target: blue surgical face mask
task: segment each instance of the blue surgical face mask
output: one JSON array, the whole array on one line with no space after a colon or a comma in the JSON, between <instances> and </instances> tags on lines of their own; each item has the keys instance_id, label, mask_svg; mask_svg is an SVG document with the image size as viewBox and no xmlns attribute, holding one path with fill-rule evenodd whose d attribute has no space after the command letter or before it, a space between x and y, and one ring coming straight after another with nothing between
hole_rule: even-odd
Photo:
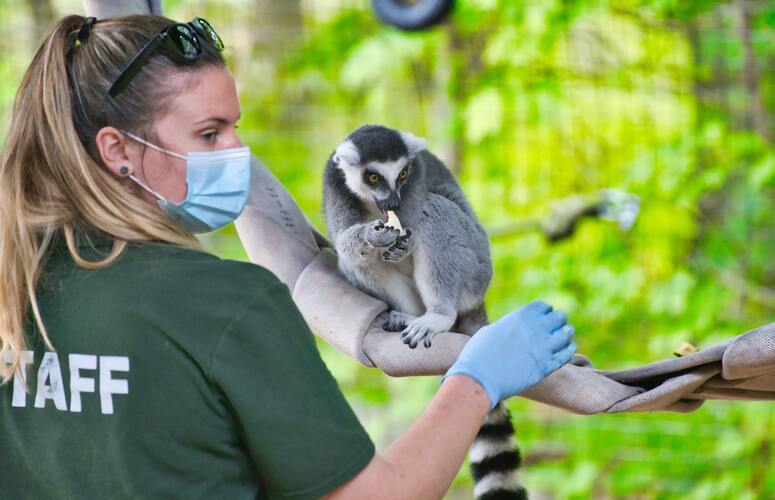
<instances>
[{"instance_id":1,"label":"blue surgical face mask","mask_svg":"<svg viewBox=\"0 0 775 500\"><path fill-rule=\"evenodd\" d=\"M203 233L217 229L235 220L243 210L250 190L250 174L251 154L248 147L232 148L206 152L190 152L185 156L168 150L153 144L131 133L121 131L131 138L161 152L186 160L186 180L188 187L186 199L181 204L174 204L131 175L131 179L158 199L159 206L171 217L195 233Z\"/></svg>"}]
</instances>

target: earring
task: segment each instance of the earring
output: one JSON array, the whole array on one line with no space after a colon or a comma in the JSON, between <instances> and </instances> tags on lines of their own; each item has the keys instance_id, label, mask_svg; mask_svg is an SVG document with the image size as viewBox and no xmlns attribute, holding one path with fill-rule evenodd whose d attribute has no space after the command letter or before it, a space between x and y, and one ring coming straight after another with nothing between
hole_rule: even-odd
<instances>
[{"instance_id":1,"label":"earring","mask_svg":"<svg viewBox=\"0 0 775 500\"><path fill-rule=\"evenodd\" d=\"M129 173L129 169L127 166L124 166L120 167L120 173L124 175L128 174Z\"/></svg>"}]
</instances>

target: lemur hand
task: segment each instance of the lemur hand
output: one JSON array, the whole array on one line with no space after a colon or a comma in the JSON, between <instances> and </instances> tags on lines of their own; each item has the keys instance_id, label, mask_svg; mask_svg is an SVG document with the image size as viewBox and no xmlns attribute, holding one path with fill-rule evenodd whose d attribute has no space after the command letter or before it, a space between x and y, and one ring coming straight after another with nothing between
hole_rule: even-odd
<instances>
[{"instance_id":1,"label":"lemur hand","mask_svg":"<svg viewBox=\"0 0 775 500\"><path fill-rule=\"evenodd\" d=\"M465 346L458 359L450 368L442 379L454 374L465 374L477 381L485 390L493 408L499 401L528 389L571 360L577 346L572 341L574 333L573 325L567 324L567 315L561 311L553 311L550 305L541 301L535 301L508 314L499 320L480 329Z\"/></svg>"},{"instance_id":2,"label":"lemur hand","mask_svg":"<svg viewBox=\"0 0 775 500\"><path fill-rule=\"evenodd\" d=\"M399 234L399 230L386 225L383 221L378 219L372 222L366 229L364 238L367 243L374 247L388 247L394 242L395 242Z\"/></svg>"},{"instance_id":3,"label":"lemur hand","mask_svg":"<svg viewBox=\"0 0 775 500\"><path fill-rule=\"evenodd\" d=\"M410 229L406 229L406 234L403 235L399 235L389 248L382 255L384 260L390 262L398 262L408 255L410 253L412 232Z\"/></svg>"}]
</instances>

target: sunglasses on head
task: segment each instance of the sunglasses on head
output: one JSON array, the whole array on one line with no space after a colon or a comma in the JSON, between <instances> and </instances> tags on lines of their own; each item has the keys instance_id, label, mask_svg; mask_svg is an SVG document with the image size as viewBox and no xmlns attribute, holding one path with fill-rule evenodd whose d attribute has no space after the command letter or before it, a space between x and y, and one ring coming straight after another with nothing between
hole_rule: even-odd
<instances>
[{"instance_id":1,"label":"sunglasses on head","mask_svg":"<svg viewBox=\"0 0 775 500\"><path fill-rule=\"evenodd\" d=\"M189 23L175 23L166 27L149 40L146 44L129 63L109 88L108 93L113 99L125 89L158 47L165 43L174 49L173 53L180 57L184 61L192 61L198 58L202 51L198 37L203 37L217 50L222 51L224 47L222 40L209 22L201 17L197 17Z\"/></svg>"}]
</instances>

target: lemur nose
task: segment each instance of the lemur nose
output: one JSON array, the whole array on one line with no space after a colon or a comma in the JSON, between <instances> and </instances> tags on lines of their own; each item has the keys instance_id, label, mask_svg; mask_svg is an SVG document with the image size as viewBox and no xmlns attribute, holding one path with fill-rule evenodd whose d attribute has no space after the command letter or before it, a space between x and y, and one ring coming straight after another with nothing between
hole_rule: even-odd
<instances>
[{"instance_id":1,"label":"lemur nose","mask_svg":"<svg viewBox=\"0 0 775 500\"><path fill-rule=\"evenodd\" d=\"M400 205L400 198L395 191L391 191L388 197L383 201L383 207L387 210L394 211L398 209Z\"/></svg>"}]
</instances>

